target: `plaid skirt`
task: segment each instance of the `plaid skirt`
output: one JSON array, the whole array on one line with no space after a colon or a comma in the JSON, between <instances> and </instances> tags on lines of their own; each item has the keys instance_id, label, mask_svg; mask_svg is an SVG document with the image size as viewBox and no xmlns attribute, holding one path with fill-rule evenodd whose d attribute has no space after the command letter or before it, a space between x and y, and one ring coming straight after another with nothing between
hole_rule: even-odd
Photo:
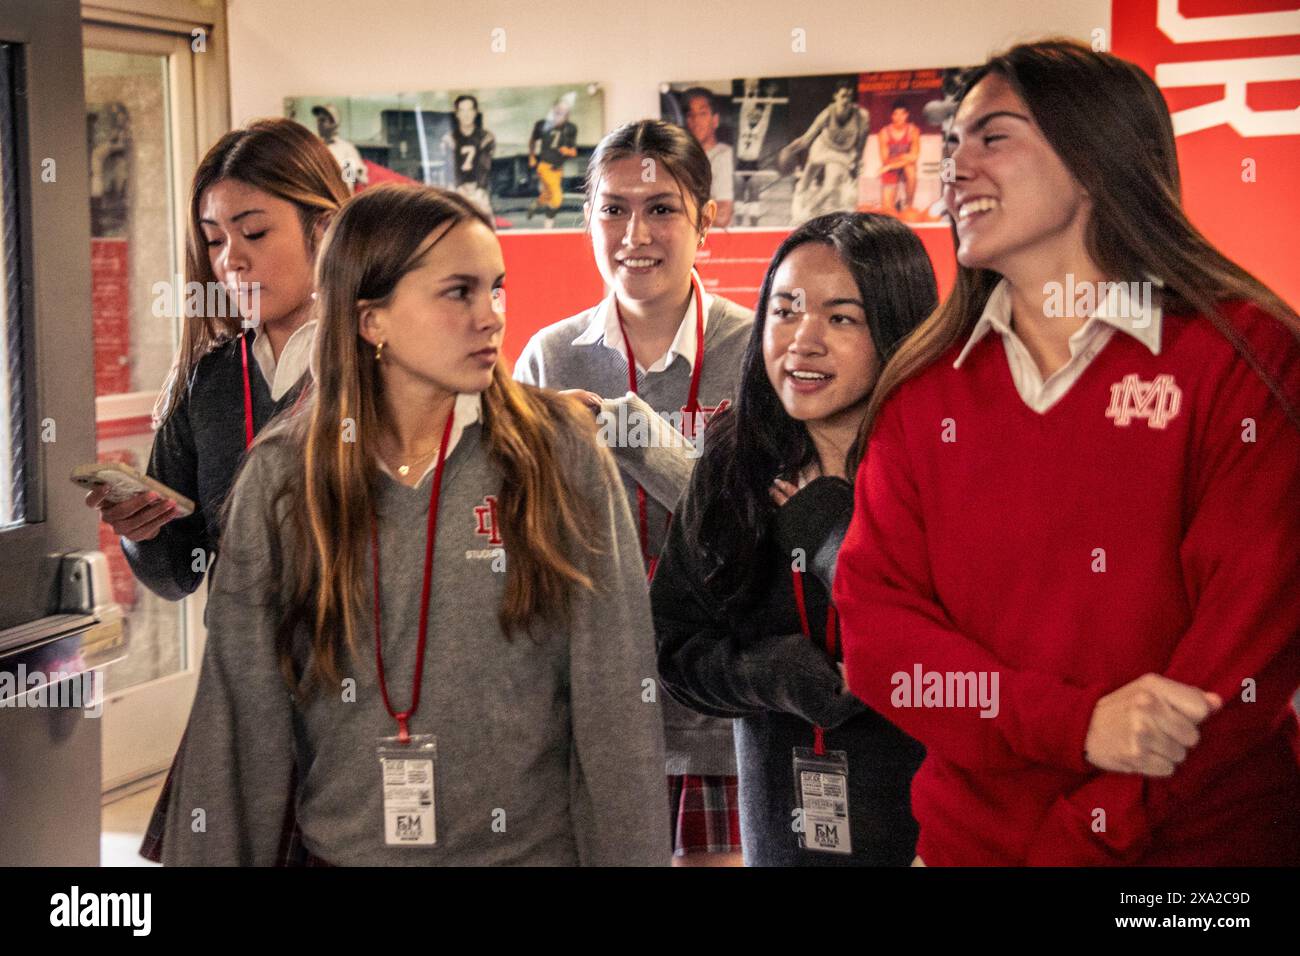
<instances>
[{"instance_id":1,"label":"plaid skirt","mask_svg":"<svg viewBox=\"0 0 1300 956\"><path fill-rule=\"evenodd\" d=\"M696 852L719 853L741 852L737 776L710 776L684 775L668 777L670 804L670 820L674 856L682 856Z\"/></svg>"}]
</instances>

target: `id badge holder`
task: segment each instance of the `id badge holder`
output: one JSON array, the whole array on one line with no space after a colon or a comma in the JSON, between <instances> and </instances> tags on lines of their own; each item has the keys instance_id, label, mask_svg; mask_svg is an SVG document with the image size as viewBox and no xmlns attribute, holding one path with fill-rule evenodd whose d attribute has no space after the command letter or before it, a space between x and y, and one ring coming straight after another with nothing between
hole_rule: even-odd
<instances>
[{"instance_id":1,"label":"id badge holder","mask_svg":"<svg viewBox=\"0 0 1300 956\"><path fill-rule=\"evenodd\" d=\"M795 792L804 826L798 836L800 847L812 851L845 854L852 854L848 804L848 769L847 752L828 750L818 756L813 748L795 747L793 763Z\"/></svg>"},{"instance_id":2,"label":"id badge holder","mask_svg":"<svg viewBox=\"0 0 1300 956\"><path fill-rule=\"evenodd\" d=\"M435 792L437 755L436 736L416 733L405 744L397 737L380 738L377 749L381 770L385 845L424 847L436 845L436 811Z\"/></svg>"}]
</instances>

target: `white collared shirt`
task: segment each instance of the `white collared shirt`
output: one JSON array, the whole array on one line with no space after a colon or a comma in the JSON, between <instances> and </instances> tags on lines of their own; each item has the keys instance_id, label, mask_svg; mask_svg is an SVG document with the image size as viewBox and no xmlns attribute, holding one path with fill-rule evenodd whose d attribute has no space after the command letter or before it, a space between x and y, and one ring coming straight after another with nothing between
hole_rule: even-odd
<instances>
[{"instance_id":1,"label":"white collared shirt","mask_svg":"<svg viewBox=\"0 0 1300 956\"><path fill-rule=\"evenodd\" d=\"M251 352L261 373L269 388L272 400L277 401L297 382L308 369L315 339L316 321L310 319L293 332L283 346L278 362L274 356L269 337L259 328L252 345Z\"/></svg>"},{"instance_id":2,"label":"white collared shirt","mask_svg":"<svg viewBox=\"0 0 1300 956\"><path fill-rule=\"evenodd\" d=\"M449 457L456 446L465 429L470 425L480 420L482 415L482 393L458 393L453 407L451 431L448 440L448 446L444 457ZM416 485L420 484L436 469L438 454L434 452ZM376 458L379 469L397 481L401 481L378 454Z\"/></svg>"},{"instance_id":3,"label":"white collared shirt","mask_svg":"<svg viewBox=\"0 0 1300 956\"><path fill-rule=\"evenodd\" d=\"M1041 414L1047 411L1065 395L1117 330L1125 332L1148 348L1153 355L1159 355L1161 346L1162 310L1159 301L1159 283L1155 283L1149 307L1130 296L1128 283L1114 283L1084 323L1067 341L1071 357L1063 366L1044 380L1032 355L1011 326L1011 288L1004 278L996 286L953 367L960 368L976 345L992 330L1001 335L1014 384L1023 401L1033 410Z\"/></svg>"},{"instance_id":4,"label":"white collared shirt","mask_svg":"<svg viewBox=\"0 0 1300 956\"><path fill-rule=\"evenodd\" d=\"M619 324L612 292L596 309L586 330L571 342L572 346L591 345L603 341L604 346L626 356L625 342ZM668 368L678 355L682 356L693 370L696 356L695 292L693 284L691 296L676 334L667 352L646 369L637 361L637 371L642 374L662 371ZM701 288L705 332L713 297Z\"/></svg>"}]
</instances>

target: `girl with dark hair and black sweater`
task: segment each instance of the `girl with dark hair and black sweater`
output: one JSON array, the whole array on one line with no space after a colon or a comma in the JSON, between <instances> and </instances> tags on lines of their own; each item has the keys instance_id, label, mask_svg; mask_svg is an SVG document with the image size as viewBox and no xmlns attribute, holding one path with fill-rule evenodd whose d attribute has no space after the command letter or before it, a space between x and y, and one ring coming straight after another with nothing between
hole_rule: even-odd
<instances>
[{"instance_id":1,"label":"girl with dark hair and black sweater","mask_svg":"<svg viewBox=\"0 0 1300 956\"><path fill-rule=\"evenodd\" d=\"M907 865L913 859L917 828L909 807L910 780L925 754L919 744L846 692L838 660L836 615L828 597L838 548L851 514L854 492L848 480L861 458L861 426L878 371L903 338L937 305L937 290L931 265L917 236L897 220L881 215L839 213L815 218L793 232L778 249L763 281L736 406L715 417L687 491L675 514L651 590L662 680L673 697L707 715L735 718L743 849L749 865Z\"/></svg>"},{"instance_id":2,"label":"girl with dark hair and black sweater","mask_svg":"<svg viewBox=\"0 0 1300 956\"><path fill-rule=\"evenodd\" d=\"M210 315L203 306L216 298L206 291L196 309L187 303L178 351L154 410L155 434L147 474L195 502L195 512L178 518L176 504L149 491L114 504L105 500L106 487L93 490L85 500L121 538L123 551L137 579L166 600L181 600L197 589L218 552L219 512L247 446L273 416L293 404L303 389L315 329L310 317L315 249L329 221L349 195L337 164L320 139L295 121L273 117L226 133L207 153L195 173L190 195L186 269L187 287L220 288L220 306Z\"/></svg>"}]
</instances>

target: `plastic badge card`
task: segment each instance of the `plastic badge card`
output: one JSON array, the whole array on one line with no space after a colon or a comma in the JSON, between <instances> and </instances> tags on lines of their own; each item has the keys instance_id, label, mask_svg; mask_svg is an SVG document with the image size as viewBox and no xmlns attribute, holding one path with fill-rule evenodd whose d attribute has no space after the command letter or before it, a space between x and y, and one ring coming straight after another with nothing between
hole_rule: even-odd
<instances>
[{"instance_id":1,"label":"plastic badge card","mask_svg":"<svg viewBox=\"0 0 1300 956\"><path fill-rule=\"evenodd\" d=\"M843 751L828 751L818 756L812 748L795 747L794 752L794 772L795 794L802 812L803 832L799 834L800 847L814 851L847 854L852 852L848 807L848 772L847 753Z\"/></svg>"},{"instance_id":2,"label":"plastic badge card","mask_svg":"<svg viewBox=\"0 0 1300 956\"><path fill-rule=\"evenodd\" d=\"M411 735L409 743L402 744L396 737L381 738L377 750L381 765L385 844L389 846L432 846L436 844L435 779L436 757L436 737L432 735Z\"/></svg>"}]
</instances>

